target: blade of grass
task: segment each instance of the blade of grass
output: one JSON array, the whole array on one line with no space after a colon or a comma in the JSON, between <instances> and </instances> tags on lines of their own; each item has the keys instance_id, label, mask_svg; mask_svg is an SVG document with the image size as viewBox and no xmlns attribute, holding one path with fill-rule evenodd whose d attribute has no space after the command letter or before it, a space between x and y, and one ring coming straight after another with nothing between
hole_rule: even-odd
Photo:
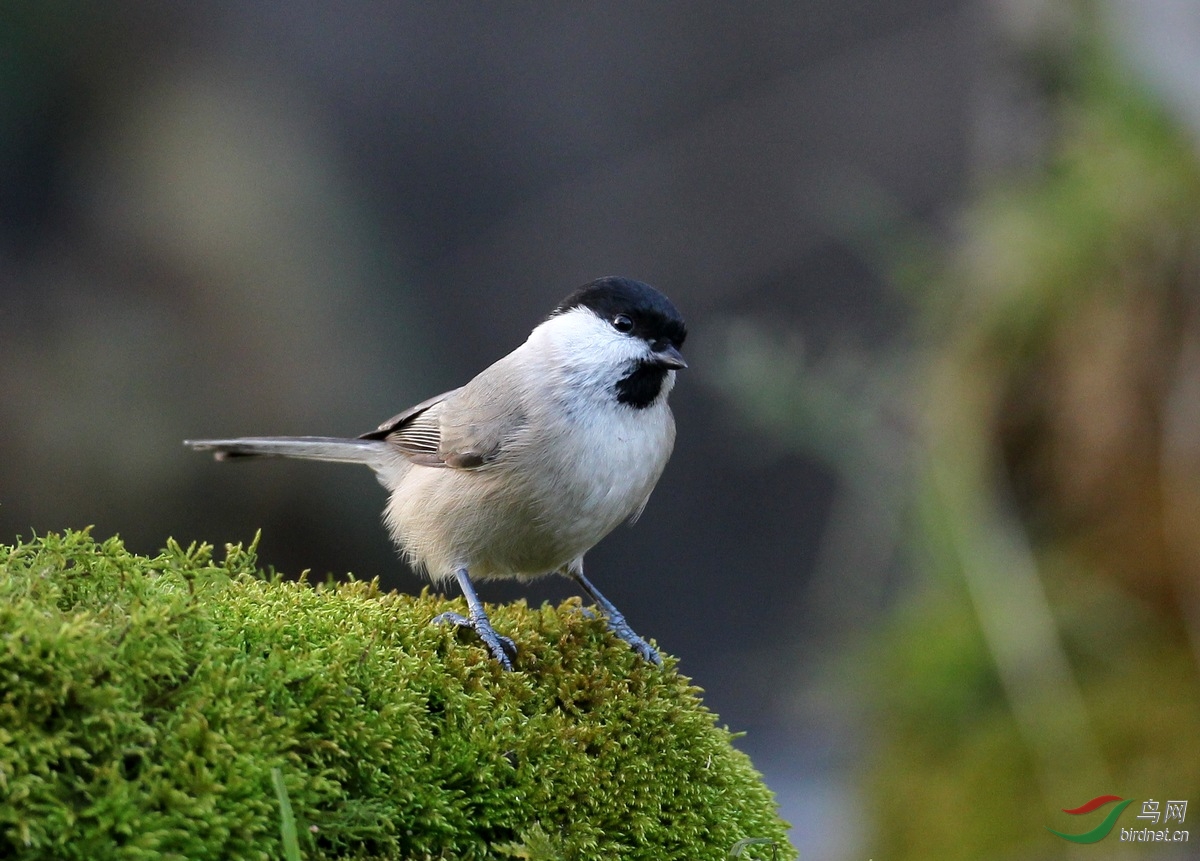
<instances>
[{"instance_id":1,"label":"blade of grass","mask_svg":"<svg viewBox=\"0 0 1200 861\"><path fill-rule=\"evenodd\" d=\"M301 861L296 824L291 805L283 779L282 772L278 766L271 769L272 780L280 808L280 832L286 861Z\"/></svg>"}]
</instances>

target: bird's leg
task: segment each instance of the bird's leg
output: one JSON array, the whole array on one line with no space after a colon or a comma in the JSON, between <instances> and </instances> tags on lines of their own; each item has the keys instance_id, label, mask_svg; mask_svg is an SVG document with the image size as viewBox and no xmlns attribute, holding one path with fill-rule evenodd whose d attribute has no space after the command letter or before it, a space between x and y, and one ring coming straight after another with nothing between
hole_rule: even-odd
<instances>
[{"instance_id":1,"label":"bird's leg","mask_svg":"<svg viewBox=\"0 0 1200 861\"><path fill-rule=\"evenodd\" d=\"M661 667L662 659L658 651L633 631L623 616L617 609L584 575L580 564L577 563L564 571L567 575L577 582L604 614L608 629L626 643L636 652L646 660Z\"/></svg>"},{"instance_id":2,"label":"bird's leg","mask_svg":"<svg viewBox=\"0 0 1200 861\"><path fill-rule=\"evenodd\" d=\"M499 635L492 626L469 578L466 568L459 568L454 572L469 609L469 614L467 618L455 612L446 612L439 615L432 620L435 624L451 623L461 627L469 627L475 632L488 648L491 654L505 670L513 670L512 658L516 655L516 645L510 638Z\"/></svg>"}]
</instances>

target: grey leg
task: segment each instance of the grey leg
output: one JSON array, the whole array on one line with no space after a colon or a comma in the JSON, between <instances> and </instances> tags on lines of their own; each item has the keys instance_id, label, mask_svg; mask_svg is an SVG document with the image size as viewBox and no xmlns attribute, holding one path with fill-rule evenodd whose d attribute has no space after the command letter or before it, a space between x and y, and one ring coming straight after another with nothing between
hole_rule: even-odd
<instances>
[{"instance_id":1,"label":"grey leg","mask_svg":"<svg viewBox=\"0 0 1200 861\"><path fill-rule=\"evenodd\" d=\"M470 580L466 568L456 570L456 577L469 609L469 618L453 612L442 613L433 619L434 623L449 623L473 629L488 648L493 658L498 661L505 670L513 670L512 658L516 653L515 643L509 638L498 635L492 626Z\"/></svg>"},{"instance_id":2,"label":"grey leg","mask_svg":"<svg viewBox=\"0 0 1200 861\"><path fill-rule=\"evenodd\" d=\"M584 575L581 568L570 568L565 573L578 583L605 616L609 630L632 647L634 651L651 663L661 666L662 660L657 650L636 634L619 611Z\"/></svg>"}]
</instances>

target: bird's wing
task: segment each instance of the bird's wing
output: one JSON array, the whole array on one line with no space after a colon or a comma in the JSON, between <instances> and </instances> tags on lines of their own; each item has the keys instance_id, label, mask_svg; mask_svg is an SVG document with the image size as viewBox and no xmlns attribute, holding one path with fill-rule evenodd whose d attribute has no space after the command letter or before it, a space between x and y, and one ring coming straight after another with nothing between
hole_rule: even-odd
<instances>
[{"instance_id":1,"label":"bird's wing","mask_svg":"<svg viewBox=\"0 0 1200 861\"><path fill-rule=\"evenodd\" d=\"M440 405L460 390L455 389L425 400L405 410L384 422L376 430L360 435L359 440L384 440L397 446L411 462L429 466L448 466L440 453Z\"/></svg>"},{"instance_id":2,"label":"bird's wing","mask_svg":"<svg viewBox=\"0 0 1200 861\"><path fill-rule=\"evenodd\" d=\"M417 465L463 469L478 469L495 462L524 422L525 411L514 407L512 396L493 384L497 381L486 371L466 386L442 394L409 408L360 438L385 440L398 447L408 460Z\"/></svg>"}]
</instances>

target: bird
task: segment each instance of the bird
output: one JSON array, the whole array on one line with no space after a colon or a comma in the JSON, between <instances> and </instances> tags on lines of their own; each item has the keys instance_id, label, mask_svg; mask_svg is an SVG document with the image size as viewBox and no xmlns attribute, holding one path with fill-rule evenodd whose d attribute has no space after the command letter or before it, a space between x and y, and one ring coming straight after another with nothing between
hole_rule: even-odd
<instances>
[{"instance_id":1,"label":"bird","mask_svg":"<svg viewBox=\"0 0 1200 861\"><path fill-rule=\"evenodd\" d=\"M518 347L462 386L416 404L357 438L287 436L184 440L191 449L213 452L218 461L268 456L366 464L389 493L382 520L406 560L438 586L455 580L466 601L469 614L443 613L434 620L472 629L498 664L512 671L517 650L513 641L495 631L472 581L505 578L527 581L550 573L568 576L586 593L603 616L610 631L651 664L663 663L658 650L633 631L624 617L584 574L584 555L619 524L639 517L672 454L677 430L668 401L678 371L688 366L681 352L688 330L675 304L651 285L625 277L607 276L589 282L567 295Z\"/></svg>"}]
</instances>

